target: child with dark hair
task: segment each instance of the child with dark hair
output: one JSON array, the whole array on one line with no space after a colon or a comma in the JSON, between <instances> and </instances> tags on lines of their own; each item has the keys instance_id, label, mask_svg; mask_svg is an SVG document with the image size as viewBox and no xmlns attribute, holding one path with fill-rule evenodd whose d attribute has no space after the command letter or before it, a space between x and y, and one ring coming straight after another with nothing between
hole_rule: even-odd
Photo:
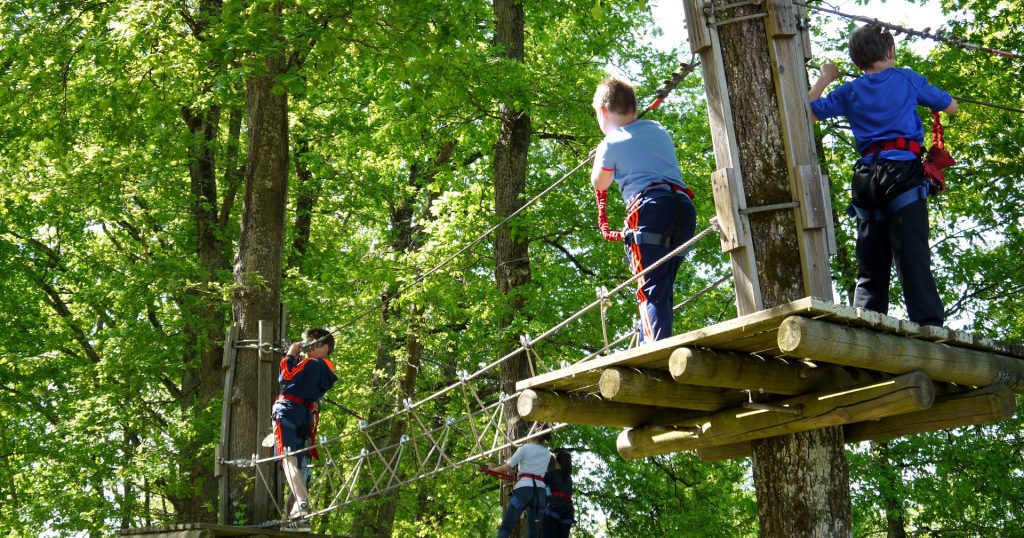
<instances>
[{"instance_id":1,"label":"child with dark hair","mask_svg":"<svg viewBox=\"0 0 1024 538\"><path fill-rule=\"evenodd\" d=\"M599 226L605 238L614 241L624 240L630 267L635 276L693 237L696 225L696 211L692 201L692 192L683 181L673 141L664 127L657 122L637 119L637 102L634 89L627 81L612 77L598 84L592 103L598 124L606 138L596 148L591 180L596 193L599 212ZM682 258L677 255L638 279L636 295L638 303L642 341L648 343L671 336L673 312L673 286ZM614 180L626 205L626 231L611 231L604 210L607 199L607 190Z\"/></svg>"},{"instance_id":2,"label":"child with dark hair","mask_svg":"<svg viewBox=\"0 0 1024 538\"><path fill-rule=\"evenodd\" d=\"M574 522L574 509L572 499L573 488L572 475L572 460L570 451L559 449L552 458L544 480L550 492L547 508L544 520L542 537L547 538L569 538L571 528Z\"/></svg>"},{"instance_id":3,"label":"child with dark hair","mask_svg":"<svg viewBox=\"0 0 1024 538\"><path fill-rule=\"evenodd\" d=\"M849 213L858 218L856 248L858 275L853 305L886 314L889 306L890 273L894 262L910 320L923 325L942 326L945 312L931 271L931 256L928 241L929 224L926 199L931 190L931 182L925 177L922 162L923 125L916 111L918 105L949 114L957 113L958 104L948 93L931 85L926 78L910 69L895 67L895 46L892 34L879 24L869 24L854 31L849 40L849 56L864 75L840 86L822 98L823 90L841 75L834 64L822 65L821 75L809 92L811 113L814 121L843 115L848 119L861 157L855 164L851 183L852 201Z\"/></svg>"},{"instance_id":4,"label":"child with dark hair","mask_svg":"<svg viewBox=\"0 0 1024 538\"><path fill-rule=\"evenodd\" d=\"M547 502L544 478L552 453L544 446L550 439L552 432L546 432L532 439L516 450L507 462L489 469L496 473L505 474L518 473L507 508L497 534L498 538L507 538L512 532L524 511L528 512L527 525L529 538L539 538L542 520Z\"/></svg>"},{"instance_id":5,"label":"child with dark hair","mask_svg":"<svg viewBox=\"0 0 1024 538\"><path fill-rule=\"evenodd\" d=\"M272 409L273 429L276 455L286 455L281 461L286 479L295 501L289 517L298 521L289 530L309 530L310 501L305 479L308 464L307 451L292 453L301 450L314 443L319 416L319 401L337 380L334 370L334 365L328 358L336 345L330 332L320 328L306 330L304 342L293 343L280 363L279 383L281 392ZM310 449L308 455L317 458L316 449ZM306 358L300 358L304 347L310 347L305 352Z\"/></svg>"}]
</instances>

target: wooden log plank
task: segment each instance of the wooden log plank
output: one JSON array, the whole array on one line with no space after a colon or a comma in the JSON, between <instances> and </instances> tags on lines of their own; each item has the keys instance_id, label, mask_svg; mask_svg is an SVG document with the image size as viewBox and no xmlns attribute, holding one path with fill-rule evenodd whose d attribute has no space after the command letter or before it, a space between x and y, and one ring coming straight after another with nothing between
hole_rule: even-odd
<instances>
[{"instance_id":1,"label":"wooden log plank","mask_svg":"<svg viewBox=\"0 0 1024 538\"><path fill-rule=\"evenodd\" d=\"M582 397L550 391L538 390L525 390L518 396L517 409L522 418L536 422L553 422L602 426L627 427L650 423L650 419L655 416L672 421L685 421L692 417L701 416L706 413L694 411L691 412L601 400L594 397Z\"/></svg>"},{"instance_id":2,"label":"wooden log plank","mask_svg":"<svg viewBox=\"0 0 1024 538\"><path fill-rule=\"evenodd\" d=\"M763 334L766 338L775 334L779 324L788 316L795 314L824 311L831 311L831 302L809 297L783 305L730 320L704 328L674 336L645 345L579 363L519 381L516 385L517 391L532 388L549 388L550 384L562 379L575 378L575 383L594 385L598 384L601 371L611 366L623 366L667 369L668 358L675 349L684 345L695 344L705 347L722 347L730 350L730 343L741 342L753 336Z\"/></svg>"},{"instance_id":3,"label":"wooden log plank","mask_svg":"<svg viewBox=\"0 0 1024 538\"><path fill-rule=\"evenodd\" d=\"M775 394L796 395L811 391L812 382L806 376L807 366L772 358L765 359L753 356L725 351L717 351L685 347L674 350L669 361L669 373L676 382L686 384L737 389L758 390Z\"/></svg>"},{"instance_id":4,"label":"wooden log plank","mask_svg":"<svg viewBox=\"0 0 1024 538\"><path fill-rule=\"evenodd\" d=\"M1016 408L1016 400L1012 391L1002 385L994 385L984 388L937 397L932 407L923 411L887 417L878 420L854 423L844 426L844 436L846 443L881 440L922 433L1002 421L1012 417ZM750 441L697 449L698 456L705 461L717 461L751 456Z\"/></svg>"},{"instance_id":5,"label":"wooden log plank","mask_svg":"<svg viewBox=\"0 0 1024 538\"><path fill-rule=\"evenodd\" d=\"M923 371L933 379L973 387L1003 384L1016 392L1024 393L1024 361L1010 357L965 348L961 348L920 340L900 337L875 331L842 326L826 322L795 316L786 319L778 331L779 348L787 354L797 357L876 370L893 374L900 374L918 370Z\"/></svg>"},{"instance_id":6,"label":"wooden log plank","mask_svg":"<svg viewBox=\"0 0 1024 538\"><path fill-rule=\"evenodd\" d=\"M620 368L610 368L603 371L600 381L600 393L605 400L626 403L704 411L716 411L741 402L743 397L739 392L727 394L720 389L694 385L684 385L673 381L672 377L661 371Z\"/></svg>"},{"instance_id":7,"label":"wooden log plank","mask_svg":"<svg viewBox=\"0 0 1024 538\"><path fill-rule=\"evenodd\" d=\"M760 410L732 409L715 413L697 425L702 433L657 431L651 428L643 427L624 430L618 437L617 447L622 458L631 459L725 444L729 444L891 416L927 409L934 402L935 390L930 378L920 372L913 372L889 380L830 393L806 395L777 402L781 405L802 411L797 415Z\"/></svg>"},{"instance_id":8,"label":"wooden log plank","mask_svg":"<svg viewBox=\"0 0 1024 538\"><path fill-rule=\"evenodd\" d=\"M683 347L674 351L669 361L669 373L675 381L685 384L734 389L784 395L798 395L817 391L830 390L878 381L890 376L858 369L818 366L797 361L712 350Z\"/></svg>"}]
</instances>

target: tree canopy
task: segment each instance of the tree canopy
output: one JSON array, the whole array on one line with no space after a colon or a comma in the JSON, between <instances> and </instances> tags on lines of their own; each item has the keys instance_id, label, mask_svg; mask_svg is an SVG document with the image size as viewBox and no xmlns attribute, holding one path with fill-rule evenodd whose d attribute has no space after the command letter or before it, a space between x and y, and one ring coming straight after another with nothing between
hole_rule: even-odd
<instances>
[{"instance_id":1,"label":"tree canopy","mask_svg":"<svg viewBox=\"0 0 1024 538\"><path fill-rule=\"evenodd\" d=\"M648 42L655 25L646 0L525 1L524 60L512 62L496 44L491 2L430 0L380 2L192 0L170 3L11 0L0 5L0 248L6 262L0 274L0 525L8 536L106 536L118 528L217 520L213 466L223 386L219 347L231 319L247 162L252 103L245 82L267 71L266 57L284 59L271 91L288 97L288 175L281 294L291 316L290 338L311 325L336 329L337 399L350 408L383 415L407 394L426 395L453 381L457 372L497 358L500 334L539 334L593 300L596 286L613 287L629 276L620 247L601 240L591 186L581 172L510 222L513 235L528 239L531 280L519 289L518 315L509 318L510 301L495 285L494 242L483 240L420 283L417 279L496 223L493 163L504 103L531 118L524 195L531 198L583 160L600 139L590 102L594 86L611 70L627 74L645 103L690 51L657 52ZM1024 61L936 43L924 57L900 46L898 60L962 99L960 114L946 119L946 140L959 165L946 171L949 190L932 205L932 242L938 283L950 320L976 333L1016 343L1024 341L1024 268L1014 260L1024 249L1024 197L1017 183L1024 174L1023 114L970 101L1024 108L1019 78ZM1022 425L1018 420L919 436L849 447L857 536L911 534L1024 536ZM626 463L615 453L612 430L573 426L556 433L555 446L577 447L578 536L754 536L758 527L748 462L702 463L691 453ZM421 481L400 490L390 531L396 536L466 536L492 533L501 515L492 481L462 468L450 479ZM674 138L684 178L697 194L698 230L715 214L709 179L714 164L699 69L650 118L665 124ZM1024 52L1024 7L986 0L943 0L951 36L1002 50ZM600 320L592 314L537 347L542 371L576 360L603 346ZM699 242L677 278L677 297L688 297L727 274L727 264L715 238ZM834 208L845 208L853 144L845 125L822 124ZM727 285L708 292L676 316L676 331L695 329L735 316L733 299ZM855 280L852 222L836 218L840 252L832 265L838 296L845 297ZM633 326L633 299L628 292L615 297L607 321L616 337ZM357 508L327 517L316 531L353 534L360 519ZM816 53L844 58L843 36L816 30ZM328 408L321 431L340 432L359 428L354 419ZM610 221L620 221L625 208L612 202ZM824 28L827 16L811 14L815 28ZM412 360L419 374L402 377Z\"/></svg>"}]
</instances>

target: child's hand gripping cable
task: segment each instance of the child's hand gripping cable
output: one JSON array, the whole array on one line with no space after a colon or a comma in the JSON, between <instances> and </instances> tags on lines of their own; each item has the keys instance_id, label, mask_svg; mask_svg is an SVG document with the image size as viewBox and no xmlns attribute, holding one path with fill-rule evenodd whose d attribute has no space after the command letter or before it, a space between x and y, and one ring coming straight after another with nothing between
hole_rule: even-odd
<instances>
[{"instance_id":1,"label":"child's hand gripping cable","mask_svg":"<svg viewBox=\"0 0 1024 538\"><path fill-rule=\"evenodd\" d=\"M607 194L608 190L595 190L596 197L597 201L599 228L604 238L609 241L620 241L624 238L622 232L617 230L611 230L608 221L606 210Z\"/></svg>"}]
</instances>

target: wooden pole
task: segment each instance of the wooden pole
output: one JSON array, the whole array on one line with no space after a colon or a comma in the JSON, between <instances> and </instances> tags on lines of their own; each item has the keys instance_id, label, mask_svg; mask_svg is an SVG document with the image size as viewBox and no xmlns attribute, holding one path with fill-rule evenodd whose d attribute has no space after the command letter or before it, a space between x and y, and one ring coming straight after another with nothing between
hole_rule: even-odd
<instances>
[{"instance_id":1,"label":"wooden pole","mask_svg":"<svg viewBox=\"0 0 1024 538\"><path fill-rule=\"evenodd\" d=\"M877 441L921 433L1002 421L1012 417L1016 408L1016 400L1012 391L1002 385L993 385L980 389L939 396L931 408L917 412L886 417L878 420L854 423L844 426L844 436L847 443L866 441ZM697 453L704 461L717 461L751 456L751 447L749 441L697 449Z\"/></svg>"},{"instance_id":2,"label":"wooden pole","mask_svg":"<svg viewBox=\"0 0 1024 538\"><path fill-rule=\"evenodd\" d=\"M618 402L704 411L716 411L737 403L742 397L739 393L726 394L722 390L693 385L684 385L674 382L671 376L656 370L642 370L613 367L603 371L600 380L600 393L605 400Z\"/></svg>"},{"instance_id":3,"label":"wooden pole","mask_svg":"<svg viewBox=\"0 0 1024 538\"><path fill-rule=\"evenodd\" d=\"M228 524L231 518L230 467L220 465L221 458L230 458L230 446L231 418L233 399L234 377L237 353L235 347L239 328L237 323L232 323L228 328L225 338L222 362L222 368L225 376L222 409L221 441L216 450L215 474L219 482L218 522L222 524Z\"/></svg>"},{"instance_id":4,"label":"wooden pole","mask_svg":"<svg viewBox=\"0 0 1024 538\"><path fill-rule=\"evenodd\" d=\"M930 379L922 372L914 372L884 381L831 393L805 395L778 402L781 406L802 411L798 415L762 410L732 409L716 413L698 423L701 433L655 431L647 427L625 430L618 437L617 445L619 452L624 458L629 459L765 438L902 414L929 408L934 401L935 389Z\"/></svg>"},{"instance_id":5,"label":"wooden pole","mask_svg":"<svg viewBox=\"0 0 1024 538\"><path fill-rule=\"evenodd\" d=\"M783 321L778 332L779 349L790 355L897 374L918 370L923 371L933 379L974 387L1002 384L1019 393L1024 393L1024 361L1000 355L913 339L806 318L790 317Z\"/></svg>"},{"instance_id":6,"label":"wooden pole","mask_svg":"<svg viewBox=\"0 0 1024 538\"><path fill-rule=\"evenodd\" d=\"M763 2L730 2L726 0L683 0L692 50L700 55L708 101L708 109L717 168L712 177L718 219L723 225L722 249L730 253L735 281L737 312L741 316L808 296L832 298L831 279L827 257L833 241L830 237L829 188L818 171L807 102L807 81L804 63L804 36L797 28L792 0L770 0ZM827 537L852 534L848 473L840 427L763 440L755 443L754 476L762 537L818 536Z\"/></svg>"},{"instance_id":7,"label":"wooden pole","mask_svg":"<svg viewBox=\"0 0 1024 538\"><path fill-rule=\"evenodd\" d=\"M606 401L593 397L581 397L558 392L538 390L524 390L517 399L517 411L522 418L536 422L556 422L600 426L629 427L650 423L650 419L655 416L666 421L676 422L706 414L701 412L692 412Z\"/></svg>"},{"instance_id":8,"label":"wooden pole","mask_svg":"<svg viewBox=\"0 0 1024 538\"><path fill-rule=\"evenodd\" d=\"M274 358L270 353L264 351L265 347L274 344L274 322L266 320L259 320L259 343L260 347L257 380L258 393L257 398L257 426L254 432L256 439L256 445L259 457L267 457L272 455L272 449L263 447L261 441L270 432L271 424L271 409L274 397L273 390L276 377L273 372ZM272 519L271 512L273 505L272 495L278 490L274 484L277 466L275 462L260 464L259 471L271 487L269 491L260 479L256 478L254 502L254 515L255 521L263 522Z\"/></svg>"}]
</instances>

